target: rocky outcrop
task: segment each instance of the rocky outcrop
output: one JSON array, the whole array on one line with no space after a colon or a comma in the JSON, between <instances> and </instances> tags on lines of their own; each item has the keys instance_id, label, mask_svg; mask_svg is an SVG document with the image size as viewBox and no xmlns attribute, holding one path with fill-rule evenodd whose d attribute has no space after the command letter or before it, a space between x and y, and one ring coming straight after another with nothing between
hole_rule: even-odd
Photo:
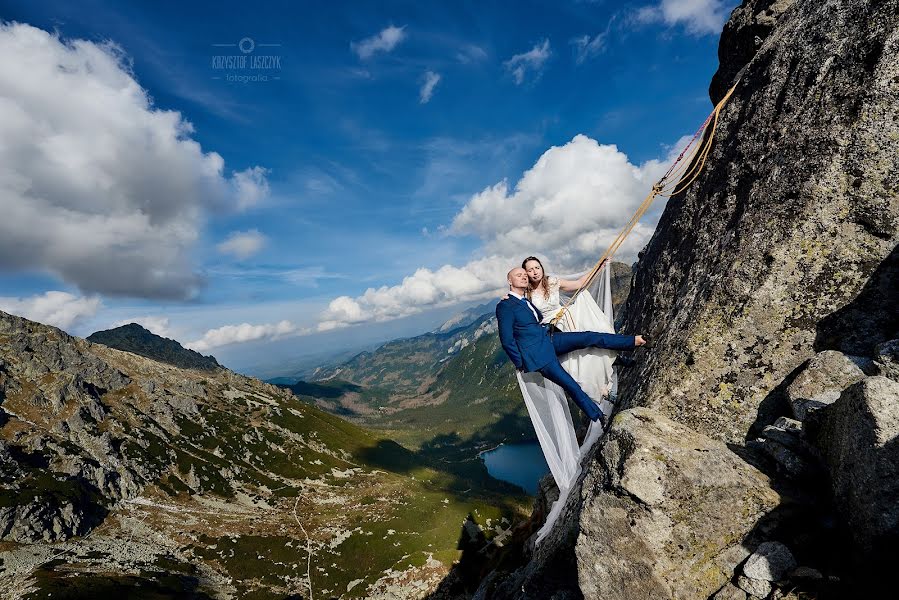
<instances>
[{"instance_id":1,"label":"rocky outcrop","mask_svg":"<svg viewBox=\"0 0 899 600\"><path fill-rule=\"evenodd\" d=\"M576 492L570 494L565 517L534 551L529 563L513 572L494 571L482 584L474 598L601 598L606 599L709 598L738 576L740 565L763 540L756 523L780 503L780 495L770 487L770 479L722 444L673 421L651 409L637 408L616 415L603 448L586 459L586 468Z\"/></svg>"},{"instance_id":2,"label":"rocky outcrop","mask_svg":"<svg viewBox=\"0 0 899 600\"><path fill-rule=\"evenodd\" d=\"M838 351L823 351L814 357L786 389L786 396L795 417L800 421L805 420L809 413L833 403L847 386L864 378L865 374L856 363Z\"/></svg>"},{"instance_id":3,"label":"rocky outcrop","mask_svg":"<svg viewBox=\"0 0 899 600\"><path fill-rule=\"evenodd\" d=\"M647 333L653 344L638 369L631 369L620 384L627 404L653 406L668 416L714 438L740 443L755 422L759 430L782 415L780 385L804 362L824 349L871 356L876 345L896 337L899 260L899 19L899 1L834 0L782 2L745 1L728 23L719 51L722 63L712 87L713 99L734 82L737 88L721 115L712 151L702 175L685 193L670 199L655 233L636 267L634 290L625 307L624 331Z\"/></svg>"},{"instance_id":4,"label":"rocky outcrop","mask_svg":"<svg viewBox=\"0 0 899 600\"><path fill-rule=\"evenodd\" d=\"M585 597L606 599L707 598L731 580L739 564L748 556L755 540L747 539L756 522L781 502L767 477L720 443L712 440L647 408L622 412L616 418L591 473L601 488L585 499L580 515L580 533L576 546L580 587Z\"/></svg>"},{"instance_id":5,"label":"rocky outcrop","mask_svg":"<svg viewBox=\"0 0 899 600\"><path fill-rule=\"evenodd\" d=\"M859 552L854 555L869 567L873 565L886 566L899 558L899 383L884 377L869 377L847 388L833 404L822 411L820 428L814 436L829 468L835 500L841 515L847 522Z\"/></svg>"}]
</instances>

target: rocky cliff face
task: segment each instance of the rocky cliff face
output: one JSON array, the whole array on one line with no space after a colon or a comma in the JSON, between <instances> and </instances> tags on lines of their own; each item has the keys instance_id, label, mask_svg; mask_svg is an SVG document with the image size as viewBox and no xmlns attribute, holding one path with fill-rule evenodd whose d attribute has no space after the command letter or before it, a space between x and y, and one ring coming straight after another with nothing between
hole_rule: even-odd
<instances>
[{"instance_id":1,"label":"rocky cliff face","mask_svg":"<svg viewBox=\"0 0 899 600\"><path fill-rule=\"evenodd\" d=\"M736 90L723 112L705 172L685 193L669 200L656 232L638 262L622 329L647 334L652 344L619 382L624 402L605 439L582 462L581 481L568 500L562 520L539 546L525 547L519 564L498 565L480 583L473 598L661 598L730 600L864 597L884 584L899 555L899 478L896 471L899 431L899 141L899 0L747 0L733 12L720 41L721 65L709 92L716 103L734 83Z\"/></svg>"},{"instance_id":2,"label":"rocky cliff face","mask_svg":"<svg viewBox=\"0 0 899 600\"><path fill-rule=\"evenodd\" d=\"M654 343L638 370L628 372L622 385L628 404L650 406L714 438L740 443L753 423L768 424L775 418L778 388L787 376L818 351L832 349L852 354L870 354L876 344L894 338L899 324L897 313L899 217L899 9L897 1L825 0L744 1L725 28L720 47L721 66L712 86L713 101L735 82L737 90L723 111L705 173L683 194L669 200L656 232L635 269L634 294L625 307L625 330L646 332Z\"/></svg>"}]
</instances>

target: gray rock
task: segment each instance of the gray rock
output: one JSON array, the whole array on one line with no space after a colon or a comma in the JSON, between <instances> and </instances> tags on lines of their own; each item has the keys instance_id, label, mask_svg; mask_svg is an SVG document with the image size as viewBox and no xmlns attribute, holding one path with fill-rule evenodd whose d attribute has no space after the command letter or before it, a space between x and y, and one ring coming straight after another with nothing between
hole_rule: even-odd
<instances>
[{"instance_id":1,"label":"gray rock","mask_svg":"<svg viewBox=\"0 0 899 600\"><path fill-rule=\"evenodd\" d=\"M743 590L752 596L758 598L765 598L772 592L773 587L770 581L750 578L740 575L737 581L737 585Z\"/></svg>"},{"instance_id":2,"label":"gray rock","mask_svg":"<svg viewBox=\"0 0 899 600\"><path fill-rule=\"evenodd\" d=\"M805 566L799 566L790 573L790 578L800 579L815 580L815 581L823 579L823 575L819 570Z\"/></svg>"},{"instance_id":3,"label":"gray rock","mask_svg":"<svg viewBox=\"0 0 899 600\"><path fill-rule=\"evenodd\" d=\"M768 478L732 453L724 444L710 439L647 408L626 410L615 417L605 444L589 472L602 483L596 491L585 487L576 546L580 587L585 597L605 600L651 598L707 598L726 584L748 552L739 547L758 519L779 503L779 495L771 489Z\"/></svg>"},{"instance_id":4,"label":"gray rock","mask_svg":"<svg viewBox=\"0 0 899 600\"><path fill-rule=\"evenodd\" d=\"M786 417L779 417L774 424L774 426L785 431L799 434L802 430L802 422L797 420Z\"/></svg>"},{"instance_id":5,"label":"gray rock","mask_svg":"<svg viewBox=\"0 0 899 600\"><path fill-rule=\"evenodd\" d=\"M786 377L814 355L815 348L835 348L850 354L866 355L878 343L894 337L898 286L894 277L899 239L899 143L899 87L895 82L899 61L899 0L778 2L748 0L735 10L719 46L720 67L711 91L715 101L734 83L738 84L722 113L704 172L681 194L668 200L655 231L634 270L633 293L624 307L621 331L645 333L654 345L640 352L638 366L618 375L623 406L647 405L713 438L741 444L754 422L772 423L779 414L771 396Z\"/></svg>"},{"instance_id":6,"label":"gray rock","mask_svg":"<svg viewBox=\"0 0 899 600\"><path fill-rule=\"evenodd\" d=\"M760 579L773 582L782 580L797 564L788 547L779 542L773 541L760 544L756 550L748 559L743 567L743 575L752 579Z\"/></svg>"},{"instance_id":7,"label":"gray rock","mask_svg":"<svg viewBox=\"0 0 899 600\"><path fill-rule=\"evenodd\" d=\"M765 427L762 432L762 437L767 440L771 440L789 448L797 449L801 443L798 431L785 429L777 425L771 425Z\"/></svg>"},{"instance_id":8,"label":"gray rock","mask_svg":"<svg viewBox=\"0 0 899 600\"><path fill-rule=\"evenodd\" d=\"M746 592L729 582L712 596L712 600L746 600L747 596Z\"/></svg>"},{"instance_id":9,"label":"gray rock","mask_svg":"<svg viewBox=\"0 0 899 600\"><path fill-rule=\"evenodd\" d=\"M864 373L855 362L840 352L827 350L819 353L811 359L806 367L787 388L786 395L796 417L800 421L805 420L811 412L833 403L838 398L843 389L865 377Z\"/></svg>"},{"instance_id":10,"label":"gray rock","mask_svg":"<svg viewBox=\"0 0 899 600\"><path fill-rule=\"evenodd\" d=\"M825 458L831 477L835 501L841 517L847 522L856 544L863 554L875 559L895 553L899 545L899 427L899 383L885 377L878 376L868 378L847 388L836 402L822 413L821 429L817 433L817 443Z\"/></svg>"},{"instance_id":11,"label":"gray rock","mask_svg":"<svg viewBox=\"0 0 899 600\"><path fill-rule=\"evenodd\" d=\"M761 447L764 453L776 462L781 471L792 477L800 477L804 475L810 475L810 465L808 461L792 449L772 439L766 439L761 442Z\"/></svg>"},{"instance_id":12,"label":"gray rock","mask_svg":"<svg viewBox=\"0 0 899 600\"><path fill-rule=\"evenodd\" d=\"M887 377L895 381L899 381L899 338L882 343L876 347L876 354L874 359L874 363L876 370L876 374Z\"/></svg>"}]
</instances>

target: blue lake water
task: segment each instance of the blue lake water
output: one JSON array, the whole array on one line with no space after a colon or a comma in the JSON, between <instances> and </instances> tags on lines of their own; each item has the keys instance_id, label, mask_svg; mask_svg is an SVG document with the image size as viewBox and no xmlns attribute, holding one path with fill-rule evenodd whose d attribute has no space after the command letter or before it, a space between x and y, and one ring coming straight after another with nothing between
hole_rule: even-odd
<instances>
[{"instance_id":1,"label":"blue lake water","mask_svg":"<svg viewBox=\"0 0 899 600\"><path fill-rule=\"evenodd\" d=\"M480 455L485 464L488 471L494 478L509 482L519 486L532 495L536 494L539 479L550 471L538 442L528 443L505 444Z\"/></svg>"}]
</instances>

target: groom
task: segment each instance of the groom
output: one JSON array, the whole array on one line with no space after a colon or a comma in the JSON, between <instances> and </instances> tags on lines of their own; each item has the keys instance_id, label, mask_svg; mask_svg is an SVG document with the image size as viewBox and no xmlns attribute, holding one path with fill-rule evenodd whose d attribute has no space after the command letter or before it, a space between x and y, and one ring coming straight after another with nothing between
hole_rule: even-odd
<instances>
[{"instance_id":1,"label":"groom","mask_svg":"<svg viewBox=\"0 0 899 600\"><path fill-rule=\"evenodd\" d=\"M561 366L557 357L572 351L592 347L620 350L632 349L645 343L642 336L628 336L587 331L583 332L555 332L550 336L545 325L540 325L544 315L525 296L528 286L528 276L524 268L514 268L508 274L510 292L508 298L500 301L496 308L496 313L501 344L511 361L520 372L538 372L547 379L561 386L593 422L606 417L592 399L584 392L580 386Z\"/></svg>"}]
</instances>

